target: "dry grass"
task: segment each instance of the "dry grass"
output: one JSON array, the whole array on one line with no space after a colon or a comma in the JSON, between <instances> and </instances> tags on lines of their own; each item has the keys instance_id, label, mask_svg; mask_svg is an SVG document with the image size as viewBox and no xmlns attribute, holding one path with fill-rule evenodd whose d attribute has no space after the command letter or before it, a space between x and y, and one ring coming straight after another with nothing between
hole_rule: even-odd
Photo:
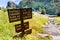
<instances>
[{"instance_id":1,"label":"dry grass","mask_svg":"<svg viewBox=\"0 0 60 40\"><path fill-rule=\"evenodd\" d=\"M60 17L55 17L54 19L56 23L60 23Z\"/></svg>"}]
</instances>

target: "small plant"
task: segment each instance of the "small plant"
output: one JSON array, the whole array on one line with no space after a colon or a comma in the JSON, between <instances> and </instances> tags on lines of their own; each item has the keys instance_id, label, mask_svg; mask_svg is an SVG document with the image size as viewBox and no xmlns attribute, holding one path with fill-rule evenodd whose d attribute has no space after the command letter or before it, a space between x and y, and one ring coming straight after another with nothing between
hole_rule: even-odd
<instances>
[{"instance_id":1,"label":"small plant","mask_svg":"<svg viewBox=\"0 0 60 40\"><path fill-rule=\"evenodd\" d=\"M46 10L44 9L43 8L41 14L46 14Z\"/></svg>"}]
</instances>

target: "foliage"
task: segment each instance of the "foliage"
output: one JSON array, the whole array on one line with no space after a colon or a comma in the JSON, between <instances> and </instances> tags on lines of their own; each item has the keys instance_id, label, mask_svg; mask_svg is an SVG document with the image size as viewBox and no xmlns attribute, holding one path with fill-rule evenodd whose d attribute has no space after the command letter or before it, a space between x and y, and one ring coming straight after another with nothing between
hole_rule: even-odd
<instances>
[{"instance_id":1,"label":"foliage","mask_svg":"<svg viewBox=\"0 0 60 40\"><path fill-rule=\"evenodd\" d=\"M22 6L23 4L23 7L22 8L27 6L28 8L32 8L34 10L39 10L37 11L41 10L39 8L43 9L43 6L46 10L47 14L53 15L57 15L57 13L58 13L60 9L60 4L59 6L60 2L59 0L28 0L30 1L26 0L26 3L25 0L23 0L19 3L22 3L18 5Z\"/></svg>"},{"instance_id":2,"label":"foliage","mask_svg":"<svg viewBox=\"0 0 60 40\"><path fill-rule=\"evenodd\" d=\"M46 10L44 9L42 9L42 13L40 14L46 14Z\"/></svg>"}]
</instances>

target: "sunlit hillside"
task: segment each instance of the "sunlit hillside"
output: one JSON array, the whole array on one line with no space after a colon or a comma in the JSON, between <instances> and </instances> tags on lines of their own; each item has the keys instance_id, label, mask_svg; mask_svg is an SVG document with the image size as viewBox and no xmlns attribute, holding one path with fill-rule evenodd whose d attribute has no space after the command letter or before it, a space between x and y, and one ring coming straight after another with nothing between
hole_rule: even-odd
<instances>
[{"instance_id":1,"label":"sunlit hillside","mask_svg":"<svg viewBox=\"0 0 60 40\"><path fill-rule=\"evenodd\" d=\"M13 36L16 34L15 29L15 24L19 24L21 22L19 21L11 23L9 23L8 15L7 11L5 12L1 10L0 11L0 40L20 40L22 38L17 38L13 39ZM24 36L26 37L22 39L26 40L24 39L29 40L51 40L49 36L47 37L42 37L37 35L37 33L43 33L43 27L42 26L47 22L47 18L36 15L33 14L32 17L33 15L32 19L25 20L25 22L29 21L30 25L29 23L31 30L32 28L32 33L26 36Z\"/></svg>"}]
</instances>

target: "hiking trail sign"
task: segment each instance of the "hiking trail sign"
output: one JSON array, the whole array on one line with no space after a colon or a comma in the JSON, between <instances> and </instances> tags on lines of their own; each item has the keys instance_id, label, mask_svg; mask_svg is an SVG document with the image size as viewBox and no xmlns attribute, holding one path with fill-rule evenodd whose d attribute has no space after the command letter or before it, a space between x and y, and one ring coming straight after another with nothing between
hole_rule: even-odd
<instances>
[{"instance_id":1,"label":"hiking trail sign","mask_svg":"<svg viewBox=\"0 0 60 40\"><path fill-rule=\"evenodd\" d=\"M21 24L16 24L15 26L15 30L17 33L21 32L21 36L19 37L23 37L25 33L26 34L31 34L32 30L33 29L29 29L29 22L24 22L24 20L29 19L33 18L32 17L32 8L23 8L19 9L10 9L6 10L8 11L9 22L11 23L12 22L21 21Z\"/></svg>"}]
</instances>

